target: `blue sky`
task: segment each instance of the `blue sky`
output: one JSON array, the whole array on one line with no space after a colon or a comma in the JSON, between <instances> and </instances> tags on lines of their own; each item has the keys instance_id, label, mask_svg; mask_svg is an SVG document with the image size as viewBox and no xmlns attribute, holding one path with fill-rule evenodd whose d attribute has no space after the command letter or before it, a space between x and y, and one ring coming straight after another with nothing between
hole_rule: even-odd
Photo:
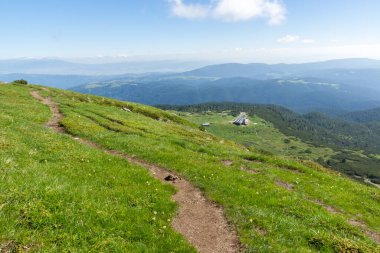
<instances>
[{"instance_id":1,"label":"blue sky","mask_svg":"<svg viewBox=\"0 0 380 253\"><path fill-rule=\"evenodd\" d=\"M1 15L0 32L0 58L38 57L91 58L107 56L117 60L132 59L154 60L161 59L200 60L250 62L299 62L337 58L360 57L380 58L380 0L374 0L252 0L32 0L0 0Z\"/></svg>"}]
</instances>

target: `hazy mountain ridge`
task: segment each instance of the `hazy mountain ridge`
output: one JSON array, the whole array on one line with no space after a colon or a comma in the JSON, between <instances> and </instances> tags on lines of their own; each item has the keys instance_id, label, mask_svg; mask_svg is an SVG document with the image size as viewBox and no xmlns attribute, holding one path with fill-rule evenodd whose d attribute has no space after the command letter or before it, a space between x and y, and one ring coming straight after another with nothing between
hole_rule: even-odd
<instances>
[{"instance_id":1,"label":"hazy mountain ridge","mask_svg":"<svg viewBox=\"0 0 380 253\"><path fill-rule=\"evenodd\" d=\"M273 77L285 77L301 75L301 76L305 76L305 72L319 71L335 69L337 70L364 69L380 69L380 60L362 59L342 59L340 60L333 60L320 62L297 64L266 64L256 63L246 64L232 63L216 65L212 65L186 72L185 73L189 75L206 76L210 76L223 78L232 77L246 77L258 79L273 79Z\"/></svg>"},{"instance_id":2,"label":"hazy mountain ridge","mask_svg":"<svg viewBox=\"0 0 380 253\"><path fill-rule=\"evenodd\" d=\"M162 75L159 79L150 78L130 80L120 79L103 82L97 82L73 88L75 91L92 94L108 96L119 99L149 104L195 104L209 102L236 102L249 103L276 104L287 107L298 112L322 111L331 114L342 114L350 111L365 110L380 107L380 61L365 59L347 59L322 62L299 64L276 64L272 65L264 64L229 64L213 65L182 73Z\"/></svg>"},{"instance_id":3,"label":"hazy mountain ridge","mask_svg":"<svg viewBox=\"0 0 380 253\"><path fill-rule=\"evenodd\" d=\"M0 74L11 74L15 73L30 74L59 75L91 75L95 76L104 75L121 75L129 73L165 72L178 72L196 68L204 65L204 62L194 61L156 60L158 61L128 61L104 63L81 63L58 59L51 59L47 58L41 59L33 59L24 58L20 59L0 60Z\"/></svg>"}]
</instances>

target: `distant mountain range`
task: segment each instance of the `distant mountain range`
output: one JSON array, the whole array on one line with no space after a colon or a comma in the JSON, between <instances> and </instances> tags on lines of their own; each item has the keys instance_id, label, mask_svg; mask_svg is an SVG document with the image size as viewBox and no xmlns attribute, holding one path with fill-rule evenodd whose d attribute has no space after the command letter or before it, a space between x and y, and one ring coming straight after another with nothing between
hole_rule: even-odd
<instances>
[{"instance_id":1,"label":"distant mountain range","mask_svg":"<svg viewBox=\"0 0 380 253\"><path fill-rule=\"evenodd\" d=\"M172 60L152 61L130 61L107 63L93 63L93 64L73 62L59 59L36 59L20 58L22 59L0 60L0 74L15 74L19 73L24 74L63 75L91 75L95 76L104 75L120 75L130 73L164 72L175 72L184 71L204 66L204 62L192 61L176 61Z\"/></svg>"},{"instance_id":2,"label":"distant mountain range","mask_svg":"<svg viewBox=\"0 0 380 253\"><path fill-rule=\"evenodd\" d=\"M209 66L187 72L155 76L145 76L141 78L121 78L89 83L72 89L79 92L112 97L118 99L154 105L159 104L178 104L183 105L210 102L237 102L281 105L296 111L304 113L315 111L325 112L336 115L351 111L372 109L371 108L380 107L380 61L364 59L348 59L304 64L278 64L274 65L260 64L226 64Z\"/></svg>"},{"instance_id":3,"label":"distant mountain range","mask_svg":"<svg viewBox=\"0 0 380 253\"><path fill-rule=\"evenodd\" d=\"M235 102L267 104L277 104L302 113L318 111L335 115L339 115L353 111L365 110L380 107L380 61L368 59L348 59L300 64L262 64L258 63L246 64L233 63L207 66L189 71L172 73L175 69L179 70L188 69L201 63L192 62L183 63L171 61L151 62L131 62L96 64L75 63L54 59L20 59L16 60L0 60L0 80L9 81L22 78L34 83L62 88L69 88L79 92L106 96L118 99L154 105L159 104L196 104L208 102ZM139 73L139 71L148 69L157 72L164 71L161 73Z\"/></svg>"},{"instance_id":4,"label":"distant mountain range","mask_svg":"<svg viewBox=\"0 0 380 253\"><path fill-rule=\"evenodd\" d=\"M248 64L240 64L234 63L215 65L208 66L187 72L184 74L191 76L207 76L223 78L240 77L244 77L256 79L270 79L290 77L314 75L323 73L329 70L351 70L376 69L380 69L380 60L362 59L343 59L341 60L333 60L321 62L298 64L274 64L272 65L256 63Z\"/></svg>"}]
</instances>

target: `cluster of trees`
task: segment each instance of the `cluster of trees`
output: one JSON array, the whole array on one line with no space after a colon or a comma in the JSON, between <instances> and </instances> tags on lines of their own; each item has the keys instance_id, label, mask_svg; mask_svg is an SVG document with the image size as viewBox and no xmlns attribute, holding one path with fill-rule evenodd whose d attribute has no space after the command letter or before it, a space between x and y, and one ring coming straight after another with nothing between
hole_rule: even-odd
<instances>
[{"instance_id":1,"label":"cluster of trees","mask_svg":"<svg viewBox=\"0 0 380 253\"><path fill-rule=\"evenodd\" d=\"M11 83L15 84L22 85L27 85L28 83L29 82L23 79L18 79L20 80L16 80Z\"/></svg>"},{"instance_id":2,"label":"cluster of trees","mask_svg":"<svg viewBox=\"0 0 380 253\"><path fill-rule=\"evenodd\" d=\"M369 110L353 112L342 115L341 117L344 119L351 121L362 123L379 122L380 120L380 108L377 108Z\"/></svg>"}]
</instances>

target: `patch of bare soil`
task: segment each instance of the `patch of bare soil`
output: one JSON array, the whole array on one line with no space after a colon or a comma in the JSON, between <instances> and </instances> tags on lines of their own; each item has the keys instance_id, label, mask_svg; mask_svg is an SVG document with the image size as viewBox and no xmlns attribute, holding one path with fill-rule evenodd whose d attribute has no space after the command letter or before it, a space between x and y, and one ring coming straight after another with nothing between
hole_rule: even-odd
<instances>
[{"instance_id":1,"label":"patch of bare soil","mask_svg":"<svg viewBox=\"0 0 380 253\"><path fill-rule=\"evenodd\" d=\"M244 171L251 174L258 174L259 172L255 170L246 168L247 167L241 166L240 169L242 171Z\"/></svg>"},{"instance_id":2,"label":"patch of bare soil","mask_svg":"<svg viewBox=\"0 0 380 253\"><path fill-rule=\"evenodd\" d=\"M371 238L375 241L380 244L380 234L378 233L379 232L371 231L364 222L356 220L349 220L348 223L352 225L360 228L367 236ZM333 207L326 204L319 200L310 200L310 201L323 207L330 213L333 214L340 214L343 213L339 210Z\"/></svg>"},{"instance_id":3,"label":"patch of bare soil","mask_svg":"<svg viewBox=\"0 0 380 253\"><path fill-rule=\"evenodd\" d=\"M256 227L254 228L257 233L262 236L266 236L268 233L268 231L260 227Z\"/></svg>"},{"instance_id":4,"label":"patch of bare soil","mask_svg":"<svg viewBox=\"0 0 380 253\"><path fill-rule=\"evenodd\" d=\"M5 242L1 244L0 245L0 253L14 253L23 252L25 253L30 251L31 249L31 247L29 246L23 246L19 243L14 241L8 241L10 242Z\"/></svg>"},{"instance_id":5,"label":"patch of bare soil","mask_svg":"<svg viewBox=\"0 0 380 253\"><path fill-rule=\"evenodd\" d=\"M225 166L230 166L234 163L230 160L224 160L223 163Z\"/></svg>"},{"instance_id":6,"label":"patch of bare soil","mask_svg":"<svg viewBox=\"0 0 380 253\"><path fill-rule=\"evenodd\" d=\"M364 222L355 220L350 220L349 223L350 224L354 226L358 227L369 237L379 244L380 244L380 233L373 231L370 230Z\"/></svg>"},{"instance_id":7,"label":"patch of bare soil","mask_svg":"<svg viewBox=\"0 0 380 253\"><path fill-rule=\"evenodd\" d=\"M293 191L294 190L294 186L292 184L281 181L276 181L276 183L277 185L286 189L290 191Z\"/></svg>"},{"instance_id":8,"label":"patch of bare soil","mask_svg":"<svg viewBox=\"0 0 380 253\"><path fill-rule=\"evenodd\" d=\"M263 162L259 160L250 159L246 158L242 158L246 161L252 163L259 164L263 164Z\"/></svg>"},{"instance_id":9,"label":"patch of bare soil","mask_svg":"<svg viewBox=\"0 0 380 253\"><path fill-rule=\"evenodd\" d=\"M321 206L326 209L329 213L333 214L337 214L342 213L341 211L331 206L326 204L319 200L309 200L316 204Z\"/></svg>"},{"instance_id":10,"label":"patch of bare soil","mask_svg":"<svg viewBox=\"0 0 380 253\"><path fill-rule=\"evenodd\" d=\"M162 182L172 184L177 189L177 193L173 197L179 206L179 210L177 215L174 219L172 223L173 228L187 238L190 243L200 252L208 253L239 252L241 247L236 233L228 223L222 208L214 203L206 199L200 190L196 188L190 183L169 170L163 168L117 151L107 150L101 147L97 144L87 140L72 136L74 140L78 141L91 147L99 149L109 154L125 158L132 163L140 165L147 168L154 176ZM44 98L37 92L31 92L32 96L39 100L44 104L50 106L53 116L47 125L59 133L64 133L64 129L60 126L59 122L63 117L59 110L59 106L49 98Z\"/></svg>"}]
</instances>

